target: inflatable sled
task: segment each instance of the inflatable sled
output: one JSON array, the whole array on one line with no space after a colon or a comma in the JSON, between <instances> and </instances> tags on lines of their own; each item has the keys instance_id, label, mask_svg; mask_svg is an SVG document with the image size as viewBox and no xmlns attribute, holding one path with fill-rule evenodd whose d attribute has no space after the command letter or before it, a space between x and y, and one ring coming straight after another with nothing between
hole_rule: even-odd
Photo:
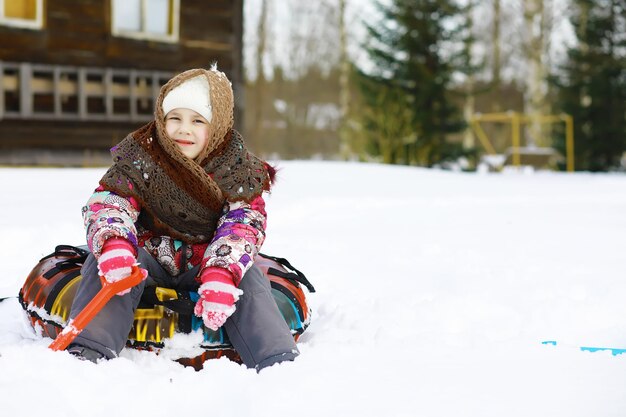
<instances>
[{"instance_id":1,"label":"inflatable sled","mask_svg":"<svg viewBox=\"0 0 626 417\"><path fill-rule=\"evenodd\" d=\"M139 305L135 313L134 322L127 341L127 347L157 351L164 347L164 339L170 338L176 333L187 333L202 329L204 339L200 346L204 352L196 357L176 359L183 365L201 369L204 361L225 356L234 361L241 363L239 356L230 344L226 332L221 329L214 331L205 327L200 319L193 314L193 309L198 298L197 292L183 291L160 287L146 287ZM43 335L55 339L66 325L72 303L79 283L82 278L80 270L89 253L86 247L58 245L53 253L41 259L28 276L19 293L19 301L26 312L34 329ZM316 292L314 288L302 273L295 268L285 259L259 254L255 261L270 281L273 296L296 341L308 326L310 318L310 310L307 305L303 285L310 292Z\"/></svg>"}]
</instances>

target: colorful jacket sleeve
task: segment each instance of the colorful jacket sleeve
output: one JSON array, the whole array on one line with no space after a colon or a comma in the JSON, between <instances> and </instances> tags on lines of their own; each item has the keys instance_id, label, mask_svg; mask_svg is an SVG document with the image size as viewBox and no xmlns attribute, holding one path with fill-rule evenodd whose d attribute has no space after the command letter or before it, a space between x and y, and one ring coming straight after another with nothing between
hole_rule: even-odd
<instances>
[{"instance_id":1,"label":"colorful jacket sleeve","mask_svg":"<svg viewBox=\"0 0 626 417\"><path fill-rule=\"evenodd\" d=\"M89 248L97 258L101 253L104 242L111 237L121 237L126 239L137 249L137 232L135 224L140 212L140 208L135 199L122 197L113 192L105 190L103 187L98 187L87 202L82 210L84 222L86 228L87 242Z\"/></svg>"},{"instance_id":2,"label":"colorful jacket sleeve","mask_svg":"<svg viewBox=\"0 0 626 417\"><path fill-rule=\"evenodd\" d=\"M218 267L226 269L232 273L235 285L239 285L242 277L251 266L265 239L266 218L265 205L263 198L259 196L249 203L242 202L226 203L214 236L205 252L202 266L202 270L213 267Z\"/></svg>"}]
</instances>

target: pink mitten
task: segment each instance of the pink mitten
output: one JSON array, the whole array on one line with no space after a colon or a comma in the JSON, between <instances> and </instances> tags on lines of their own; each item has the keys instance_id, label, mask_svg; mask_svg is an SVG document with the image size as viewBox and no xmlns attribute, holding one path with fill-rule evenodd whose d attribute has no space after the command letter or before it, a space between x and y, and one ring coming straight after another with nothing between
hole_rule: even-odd
<instances>
[{"instance_id":1,"label":"pink mitten","mask_svg":"<svg viewBox=\"0 0 626 417\"><path fill-rule=\"evenodd\" d=\"M108 282L116 282L130 275L132 271L132 266L136 264L136 260L133 247L126 239L115 237L109 239L104 243L101 255L98 259L98 268L100 272ZM118 293L118 295L123 295L129 293L130 289ZM144 278L148 275L144 272Z\"/></svg>"},{"instance_id":2,"label":"pink mitten","mask_svg":"<svg viewBox=\"0 0 626 417\"><path fill-rule=\"evenodd\" d=\"M217 267L211 267L202 271L200 278L202 284L198 290L200 298L196 304L194 311L195 315L202 318L206 327L215 330L219 329L235 310L235 303L244 292L237 288L234 283L232 274L227 270Z\"/></svg>"}]
</instances>

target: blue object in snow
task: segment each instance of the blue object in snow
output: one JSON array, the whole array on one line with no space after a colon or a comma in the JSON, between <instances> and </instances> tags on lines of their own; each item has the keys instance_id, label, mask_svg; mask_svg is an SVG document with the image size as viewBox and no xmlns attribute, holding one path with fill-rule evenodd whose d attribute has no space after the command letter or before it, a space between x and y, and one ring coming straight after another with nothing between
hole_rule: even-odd
<instances>
[{"instance_id":1,"label":"blue object in snow","mask_svg":"<svg viewBox=\"0 0 626 417\"><path fill-rule=\"evenodd\" d=\"M582 351L589 352L610 351L614 357L615 356L620 355L626 353L626 348L599 347L581 346L577 347ZM551 340L543 341L540 344L547 345L557 346L557 341Z\"/></svg>"},{"instance_id":2,"label":"blue object in snow","mask_svg":"<svg viewBox=\"0 0 626 417\"><path fill-rule=\"evenodd\" d=\"M601 351L609 351L611 352L613 356L615 356L626 353L626 349L622 348L597 347L583 347L579 347L581 351L596 352Z\"/></svg>"}]
</instances>

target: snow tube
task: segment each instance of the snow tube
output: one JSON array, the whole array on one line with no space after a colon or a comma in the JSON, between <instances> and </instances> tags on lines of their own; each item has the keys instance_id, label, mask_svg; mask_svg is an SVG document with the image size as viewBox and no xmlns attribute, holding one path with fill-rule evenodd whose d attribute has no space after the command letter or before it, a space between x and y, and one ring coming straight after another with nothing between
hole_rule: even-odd
<instances>
[{"instance_id":1,"label":"snow tube","mask_svg":"<svg viewBox=\"0 0 626 417\"><path fill-rule=\"evenodd\" d=\"M198 298L197 292L183 291L159 287L146 287L140 303L135 313L135 319L127 343L128 347L158 351L164 347L164 339L171 338L176 332L187 333L202 329L204 341L199 346L204 352L194 357L176 359L179 363L199 369L206 360L225 356L236 362L242 362L230 343L226 333L221 329L214 331L205 327L200 319L193 314L193 308ZM41 259L28 276L19 293L19 301L26 312L34 329L43 335L54 339L63 329L66 324L78 284L82 278L80 270L89 253L85 246L78 247L66 245L58 245L53 253ZM302 286L307 287L309 292L315 292L314 288L302 273L292 266L286 259L259 254L255 261L270 281L273 296L296 341L309 325L310 312Z\"/></svg>"}]
</instances>

